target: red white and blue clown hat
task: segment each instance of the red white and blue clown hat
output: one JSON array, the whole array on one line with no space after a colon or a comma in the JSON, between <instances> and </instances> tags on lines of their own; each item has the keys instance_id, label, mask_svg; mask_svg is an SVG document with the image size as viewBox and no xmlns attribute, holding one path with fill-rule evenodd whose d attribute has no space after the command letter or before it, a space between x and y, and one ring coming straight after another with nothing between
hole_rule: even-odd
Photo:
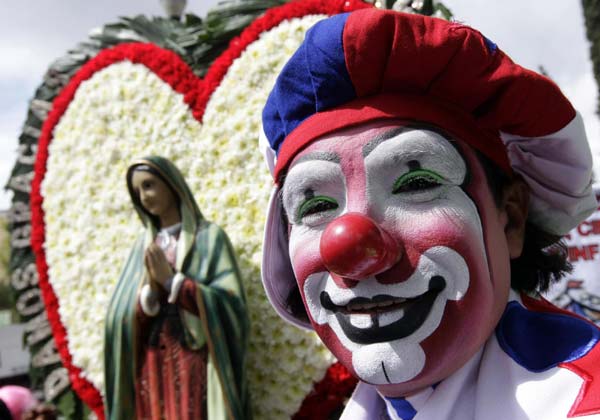
<instances>
[{"instance_id":1,"label":"red white and blue clown hat","mask_svg":"<svg viewBox=\"0 0 600 420\"><path fill-rule=\"evenodd\" d=\"M265 232L262 272L264 287L273 306L284 319L304 327L311 327L290 314L285 303L291 289L297 287L291 267L278 194L282 178L294 156L312 141L342 128L378 120L400 120L430 124L465 142L489 158L506 173L518 172L531 188L529 220L548 233L563 235L592 213L597 205L592 189L592 159L582 119L555 83L546 77L517 65L491 41L472 28L440 19L377 9L364 9L334 16L319 22L307 32L305 40L280 73L264 108L261 144L276 184L272 195Z\"/></svg>"}]
</instances>

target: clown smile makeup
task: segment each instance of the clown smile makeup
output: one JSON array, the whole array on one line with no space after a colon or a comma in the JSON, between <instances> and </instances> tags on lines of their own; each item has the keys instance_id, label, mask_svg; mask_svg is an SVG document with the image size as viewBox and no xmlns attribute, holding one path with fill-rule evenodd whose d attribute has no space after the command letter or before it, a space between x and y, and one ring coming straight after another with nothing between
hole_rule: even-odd
<instances>
[{"instance_id":1,"label":"clown smile makeup","mask_svg":"<svg viewBox=\"0 0 600 420\"><path fill-rule=\"evenodd\" d=\"M440 276L434 276L429 283L429 290L420 296L409 298L396 297L389 295L378 295L370 299L362 297L354 298L346 305L335 305L326 291L320 293L320 300L323 307L334 313L342 329L349 339L356 343L363 344L371 344L383 341L390 341L407 337L416 331L425 321L430 312L436 297L447 286L444 278Z\"/></svg>"},{"instance_id":2,"label":"clown smile makeup","mask_svg":"<svg viewBox=\"0 0 600 420\"><path fill-rule=\"evenodd\" d=\"M311 318L321 325L328 325L346 348L353 352L353 366L361 378L372 383L391 383L392 378L398 380L417 373L422 367L422 350L419 343L439 327L447 302L461 300L469 286L469 273L464 259L453 250L443 247L434 247L424 253L412 275L407 279L398 283L381 284L375 276L358 282L354 288L341 288L329 273L317 273L309 276L304 287L304 294ZM396 367L405 364L410 359L411 369L402 369L398 376Z\"/></svg>"},{"instance_id":3,"label":"clown smile makeup","mask_svg":"<svg viewBox=\"0 0 600 420\"><path fill-rule=\"evenodd\" d=\"M304 291L309 311L313 319L320 324L334 322L350 341L359 344L369 344L403 338L409 336L430 323L436 323L434 309L438 306L444 306L446 300L459 300L468 288L468 270L463 259L454 251L439 247L428 250L422 257L418 267L410 278L400 283L392 284L380 284L375 276L362 281L352 288L340 288L328 273L318 273L310 276L305 285ZM435 270L438 274L432 276L428 274Z\"/></svg>"}]
</instances>

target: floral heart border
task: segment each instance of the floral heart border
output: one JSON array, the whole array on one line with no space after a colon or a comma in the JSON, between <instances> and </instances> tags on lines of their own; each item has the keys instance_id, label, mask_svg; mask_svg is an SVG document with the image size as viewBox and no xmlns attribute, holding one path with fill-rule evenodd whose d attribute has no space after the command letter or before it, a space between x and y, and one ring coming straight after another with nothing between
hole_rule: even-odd
<instances>
[{"instance_id":1,"label":"floral heart border","mask_svg":"<svg viewBox=\"0 0 600 420\"><path fill-rule=\"evenodd\" d=\"M31 193L32 227L32 247L35 253L40 286L56 345L64 365L68 370L73 389L100 419L104 418L103 404L100 392L83 376L80 368L74 365L68 347L68 334L60 319L58 299L49 280L45 249L45 225L41 187L46 173L48 157L48 148L53 138L53 131L65 112L80 85L98 71L112 64L125 60L145 65L176 91L184 95L184 100L197 120L202 122L206 106L212 94L222 81L232 63L262 34L284 21L313 14L323 14L332 15L371 6L356 0L300 0L269 10L246 28L240 36L232 40L228 49L211 65L204 79L198 78L176 53L161 49L152 44L122 44L102 51L95 57L82 66L53 102L53 107L43 125L38 148ZM323 400L319 394L332 387L338 387L340 392L347 392L354 384L353 379L336 363L327 372L325 377L305 400L296 418L309 418L313 407L322 408ZM328 400L329 404L341 402L343 395L339 395L339 401Z\"/></svg>"}]
</instances>

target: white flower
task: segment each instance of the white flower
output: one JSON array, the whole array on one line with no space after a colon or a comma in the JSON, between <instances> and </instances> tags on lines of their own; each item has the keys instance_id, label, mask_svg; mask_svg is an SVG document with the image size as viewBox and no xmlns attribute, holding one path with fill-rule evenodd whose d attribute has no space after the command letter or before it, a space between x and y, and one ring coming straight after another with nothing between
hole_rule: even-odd
<instances>
[{"instance_id":1,"label":"white flower","mask_svg":"<svg viewBox=\"0 0 600 420\"><path fill-rule=\"evenodd\" d=\"M42 190L46 229L46 252L50 280L60 303L60 316L67 330L73 362L96 387L103 392L103 340L105 311L128 253L141 226L133 209L126 189L125 170L134 159L151 154L166 156L182 170L205 216L225 228L235 247L247 294L251 325L248 376L256 419L289 418L295 413L314 382L320 380L333 359L314 334L304 333L280 320L268 303L260 281L261 242L271 180L258 147L261 111L279 70L301 42L307 29L324 16L309 16L285 22L265 33L234 62L207 105L203 125L194 119L183 98L144 66L126 61L114 64L98 72L80 86L72 102L55 129Z\"/></svg>"}]
</instances>

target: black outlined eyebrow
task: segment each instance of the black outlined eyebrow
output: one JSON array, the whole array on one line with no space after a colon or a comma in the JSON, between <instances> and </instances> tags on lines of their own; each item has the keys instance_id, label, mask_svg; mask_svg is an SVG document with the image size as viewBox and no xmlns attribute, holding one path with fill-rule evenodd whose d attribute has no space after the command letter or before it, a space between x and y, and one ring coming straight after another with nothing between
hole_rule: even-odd
<instances>
[{"instance_id":1,"label":"black outlined eyebrow","mask_svg":"<svg viewBox=\"0 0 600 420\"><path fill-rule=\"evenodd\" d=\"M339 164L341 160L340 156L333 152L319 151L321 152L312 152L300 157L295 163L296 164L307 161L316 160L328 161Z\"/></svg>"},{"instance_id":2,"label":"black outlined eyebrow","mask_svg":"<svg viewBox=\"0 0 600 420\"><path fill-rule=\"evenodd\" d=\"M412 122L399 127L394 128L378 135L364 146L362 152L363 158L365 158L380 144L384 141L394 137L402 133L417 130L425 130L434 132L450 142L454 141L452 137L437 127L430 124L417 122Z\"/></svg>"},{"instance_id":3,"label":"black outlined eyebrow","mask_svg":"<svg viewBox=\"0 0 600 420\"><path fill-rule=\"evenodd\" d=\"M363 146L362 153L363 158L365 158L380 144L384 141L394 137L404 132L412 130L405 126L400 126L402 127L397 127L380 134Z\"/></svg>"}]
</instances>

